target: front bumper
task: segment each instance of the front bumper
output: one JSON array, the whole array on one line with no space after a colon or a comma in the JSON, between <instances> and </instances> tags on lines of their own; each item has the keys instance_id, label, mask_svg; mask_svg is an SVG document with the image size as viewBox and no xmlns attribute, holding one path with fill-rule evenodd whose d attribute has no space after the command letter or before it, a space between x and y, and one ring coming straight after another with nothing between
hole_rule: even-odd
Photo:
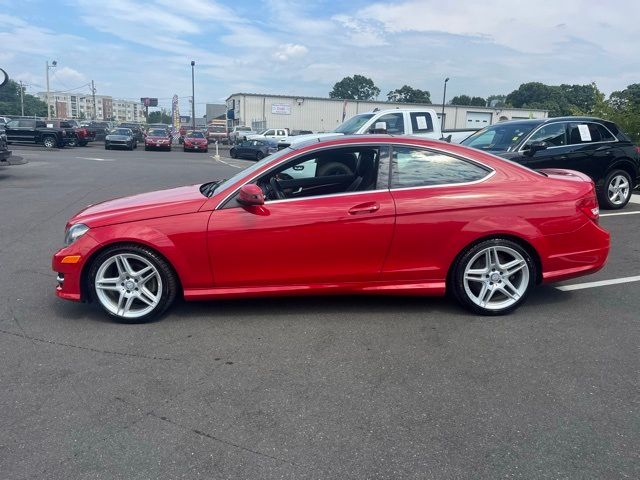
<instances>
[{"instance_id":1,"label":"front bumper","mask_svg":"<svg viewBox=\"0 0 640 480\"><path fill-rule=\"evenodd\" d=\"M199 144L191 143L184 143L184 148L186 149L199 150L203 150L208 148L208 145L205 143L197 143Z\"/></svg>"},{"instance_id":2,"label":"front bumper","mask_svg":"<svg viewBox=\"0 0 640 480\"><path fill-rule=\"evenodd\" d=\"M72 244L57 251L52 258L52 270L58 274L56 280L58 284L56 288L56 295L61 298L74 301L83 301L81 284L82 272L87 260L100 245L90 236L90 233L85 233L82 237ZM79 257L76 262L76 257Z\"/></svg>"}]
</instances>

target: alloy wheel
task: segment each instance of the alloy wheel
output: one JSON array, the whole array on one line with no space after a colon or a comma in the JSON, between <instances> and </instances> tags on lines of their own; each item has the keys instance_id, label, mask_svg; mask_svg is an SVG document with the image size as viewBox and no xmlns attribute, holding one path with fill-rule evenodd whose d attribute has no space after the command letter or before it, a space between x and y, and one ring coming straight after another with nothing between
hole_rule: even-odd
<instances>
[{"instance_id":1,"label":"alloy wheel","mask_svg":"<svg viewBox=\"0 0 640 480\"><path fill-rule=\"evenodd\" d=\"M463 285L468 298L477 306L485 310L498 311L507 309L517 303L526 292L529 285L529 266L525 258L518 251L503 245L484 248L475 254L465 265L463 276Z\"/></svg>"},{"instance_id":2,"label":"alloy wheel","mask_svg":"<svg viewBox=\"0 0 640 480\"><path fill-rule=\"evenodd\" d=\"M99 301L105 309L114 315L126 319L136 319L151 313L159 304L163 291L163 283L158 269L147 259L142 256L131 253L118 253L109 257L101 264L96 273L94 283L95 291Z\"/></svg>"},{"instance_id":3,"label":"alloy wheel","mask_svg":"<svg viewBox=\"0 0 640 480\"><path fill-rule=\"evenodd\" d=\"M615 175L611 180L608 185L607 194L610 202L614 205L620 205L625 204L630 193L630 185L626 177L622 175Z\"/></svg>"}]
</instances>

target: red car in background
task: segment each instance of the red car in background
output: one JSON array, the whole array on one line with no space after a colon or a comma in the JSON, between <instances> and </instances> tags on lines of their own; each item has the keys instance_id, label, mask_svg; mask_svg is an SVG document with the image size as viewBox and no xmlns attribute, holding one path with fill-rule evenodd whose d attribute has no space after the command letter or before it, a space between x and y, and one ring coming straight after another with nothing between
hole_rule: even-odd
<instances>
[{"instance_id":1,"label":"red car in background","mask_svg":"<svg viewBox=\"0 0 640 480\"><path fill-rule=\"evenodd\" d=\"M145 150L157 149L161 149L170 151L171 149L172 138L169 129L163 128L155 128L148 131L145 137Z\"/></svg>"},{"instance_id":2,"label":"red car in background","mask_svg":"<svg viewBox=\"0 0 640 480\"><path fill-rule=\"evenodd\" d=\"M197 131L193 131L186 134L183 141L183 152L192 151L197 151L208 152L208 142L203 132Z\"/></svg>"},{"instance_id":3,"label":"red car in background","mask_svg":"<svg viewBox=\"0 0 640 480\"><path fill-rule=\"evenodd\" d=\"M215 181L112 200L86 208L67 222L65 246L53 256L53 268L58 274L57 296L65 299L97 302L108 315L121 322L144 322L164 312L178 295L190 300L282 295L347 294L442 295L450 291L463 306L480 315L508 314L522 304L535 285L593 273L605 265L610 245L610 235L598 225L599 213L593 182L583 173L556 169L538 172L472 148L412 137L377 135L360 135L310 141L281 150L225 181Z\"/></svg>"}]
</instances>

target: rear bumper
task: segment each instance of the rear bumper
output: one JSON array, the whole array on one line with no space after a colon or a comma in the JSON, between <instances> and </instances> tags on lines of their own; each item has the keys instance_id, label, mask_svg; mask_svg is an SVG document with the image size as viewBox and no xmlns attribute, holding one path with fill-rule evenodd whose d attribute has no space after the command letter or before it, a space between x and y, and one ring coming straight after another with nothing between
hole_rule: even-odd
<instances>
[{"instance_id":1,"label":"rear bumper","mask_svg":"<svg viewBox=\"0 0 640 480\"><path fill-rule=\"evenodd\" d=\"M552 252L559 252L542 259L543 267L542 282L547 283L560 281L597 272L605 266L610 250L610 234L598 225L590 221L581 228L569 234L555 235L548 238Z\"/></svg>"}]
</instances>

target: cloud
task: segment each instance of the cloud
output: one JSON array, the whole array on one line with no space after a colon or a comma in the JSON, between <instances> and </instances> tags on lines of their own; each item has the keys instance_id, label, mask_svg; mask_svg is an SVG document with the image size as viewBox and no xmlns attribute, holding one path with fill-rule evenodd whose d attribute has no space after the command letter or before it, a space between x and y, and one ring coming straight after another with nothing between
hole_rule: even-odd
<instances>
[{"instance_id":1,"label":"cloud","mask_svg":"<svg viewBox=\"0 0 640 480\"><path fill-rule=\"evenodd\" d=\"M56 81L62 84L62 85L79 84L87 81L87 77L83 74L74 69L67 66L63 66L65 67L55 69L51 79ZM66 87L69 88L74 88L78 85L74 85L74 87Z\"/></svg>"},{"instance_id":2,"label":"cloud","mask_svg":"<svg viewBox=\"0 0 640 480\"><path fill-rule=\"evenodd\" d=\"M333 20L341 24L348 38L353 45L364 47L373 47L388 44L382 33L381 25L376 22L366 21L347 15L339 14L332 17Z\"/></svg>"},{"instance_id":3,"label":"cloud","mask_svg":"<svg viewBox=\"0 0 640 480\"><path fill-rule=\"evenodd\" d=\"M302 45L296 44L289 44L283 44L279 46L277 51L273 55L275 59L282 62L287 61L290 59L304 57L308 52L308 48Z\"/></svg>"}]
</instances>

